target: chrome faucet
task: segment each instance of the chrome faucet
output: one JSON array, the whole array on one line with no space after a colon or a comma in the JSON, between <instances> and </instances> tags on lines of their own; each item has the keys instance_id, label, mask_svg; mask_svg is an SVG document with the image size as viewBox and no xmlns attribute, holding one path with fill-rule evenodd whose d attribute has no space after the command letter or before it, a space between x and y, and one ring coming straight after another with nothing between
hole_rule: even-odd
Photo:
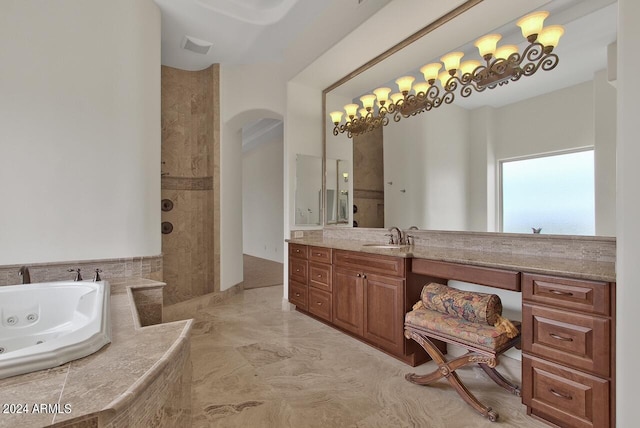
<instances>
[{"instance_id":1,"label":"chrome faucet","mask_svg":"<svg viewBox=\"0 0 640 428\"><path fill-rule=\"evenodd\" d=\"M404 245L405 243L405 238L404 238L402 230L401 230L397 227L391 227L388 232L391 232L391 236L390 240L392 245L393 244ZM397 232L397 238L394 234L394 231Z\"/></svg>"},{"instance_id":2,"label":"chrome faucet","mask_svg":"<svg viewBox=\"0 0 640 428\"><path fill-rule=\"evenodd\" d=\"M18 274L22 279L22 284L27 284L31 283L30 273L28 267L26 266L22 266L19 270Z\"/></svg>"},{"instance_id":3,"label":"chrome faucet","mask_svg":"<svg viewBox=\"0 0 640 428\"><path fill-rule=\"evenodd\" d=\"M95 274L93 280L93 282L98 282L102 280L100 274L101 272L102 274L102 269L96 268L95 270Z\"/></svg>"},{"instance_id":4,"label":"chrome faucet","mask_svg":"<svg viewBox=\"0 0 640 428\"><path fill-rule=\"evenodd\" d=\"M68 269L68 272L73 272L75 273L73 281L82 281L83 279L80 272L81 272L81 269L79 268L75 269Z\"/></svg>"}]
</instances>

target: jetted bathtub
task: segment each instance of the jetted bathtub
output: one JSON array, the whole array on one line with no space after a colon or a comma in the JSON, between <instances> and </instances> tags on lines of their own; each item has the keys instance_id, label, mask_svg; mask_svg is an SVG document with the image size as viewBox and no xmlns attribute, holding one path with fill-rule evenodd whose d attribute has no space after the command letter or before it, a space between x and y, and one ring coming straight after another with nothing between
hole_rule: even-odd
<instances>
[{"instance_id":1,"label":"jetted bathtub","mask_svg":"<svg viewBox=\"0 0 640 428\"><path fill-rule=\"evenodd\" d=\"M0 286L0 379L16 375L58 366L67 362L87 356L97 351L111 341L110 305L110 290L108 282L79 282L65 281L61 282L40 283L10 286Z\"/></svg>"}]
</instances>

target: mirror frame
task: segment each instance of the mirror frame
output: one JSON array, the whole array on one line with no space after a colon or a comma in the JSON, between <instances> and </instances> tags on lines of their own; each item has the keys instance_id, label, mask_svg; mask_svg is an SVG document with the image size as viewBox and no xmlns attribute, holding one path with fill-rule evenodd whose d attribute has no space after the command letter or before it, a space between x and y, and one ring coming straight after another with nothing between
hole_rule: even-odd
<instances>
[{"instance_id":1,"label":"mirror frame","mask_svg":"<svg viewBox=\"0 0 640 428\"><path fill-rule=\"evenodd\" d=\"M328 225L326 219L326 186L327 132L327 114L326 101L328 93L374 66L428 34L477 5L485 0L467 0L467 1L411 35L377 56L329 86L322 91L322 143L323 147L322 166L322 219L321 224L323 228L330 227L346 227L337 225ZM347 227L353 227L350 223Z\"/></svg>"}]
</instances>

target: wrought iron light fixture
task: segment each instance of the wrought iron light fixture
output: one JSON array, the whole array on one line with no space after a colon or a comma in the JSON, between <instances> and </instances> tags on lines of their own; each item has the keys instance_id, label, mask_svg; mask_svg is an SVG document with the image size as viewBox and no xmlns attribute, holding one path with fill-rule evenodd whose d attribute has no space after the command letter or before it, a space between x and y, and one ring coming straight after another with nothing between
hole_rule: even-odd
<instances>
[{"instance_id":1,"label":"wrought iron light fixture","mask_svg":"<svg viewBox=\"0 0 640 428\"><path fill-rule=\"evenodd\" d=\"M558 65L559 57L553 52L565 30L560 24L543 27L544 20L550 13L545 11L538 11L523 17L516 22L529 44L521 54L516 45L496 46L502 36L498 34L491 34L483 36L474 43L485 63L475 60L461 61L464 54L460 52L452 52L442 57L440 62L427 64L419 69L426 81L413 84L416 79L412 76L404 76L395 80L400 92L389 95L392 90L386 87L376 88L372 94L361 96L362 108L357 103L344 106L345 112L335 111L330 113L331 120L334 124L333 134L347 133L348 137L359 135L388 124L390 115L396 123L400 120L453 102L457 91L461 97L468 97L474 92L480 92L518 80L524 76L531 76L540 69L547 71L554 69ZM341 124L342 118L346 112L345 122ZM440 88L435 84L440 81Z\"/></svg>"}]
</instances>

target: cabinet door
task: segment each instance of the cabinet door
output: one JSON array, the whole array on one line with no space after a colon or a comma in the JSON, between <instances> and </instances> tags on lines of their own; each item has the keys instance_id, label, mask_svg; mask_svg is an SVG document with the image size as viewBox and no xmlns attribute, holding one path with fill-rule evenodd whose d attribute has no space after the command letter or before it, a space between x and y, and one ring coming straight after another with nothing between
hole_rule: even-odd
<instances>
[{"instance_id":1,"label":"cabinet door","mask_svg":"<svg viewBox=\"0 0 640 428\"><path fill-rule=\"evenodd\" d=\"M404 342L403 331L404 318L403 303L403 290L404 280L397 278L365 274L364 289L365 308L364 313L364 336L367 340L384 349L398 355L402 355Z\"/></svg>"},{"instance_id":2,"label":"cabinet door","mask_svg":"<svg viewBox=\"0 0 640 428\"><path fill-rule=\"evenodd\" d=\"M363 294L363 280L362 273L357 271L337 267L334 271L333 292L333 314L332 319L334 324L339 327L358 335L363 336L363 307L364 301Z\"/></svg>"}]
</instances>

